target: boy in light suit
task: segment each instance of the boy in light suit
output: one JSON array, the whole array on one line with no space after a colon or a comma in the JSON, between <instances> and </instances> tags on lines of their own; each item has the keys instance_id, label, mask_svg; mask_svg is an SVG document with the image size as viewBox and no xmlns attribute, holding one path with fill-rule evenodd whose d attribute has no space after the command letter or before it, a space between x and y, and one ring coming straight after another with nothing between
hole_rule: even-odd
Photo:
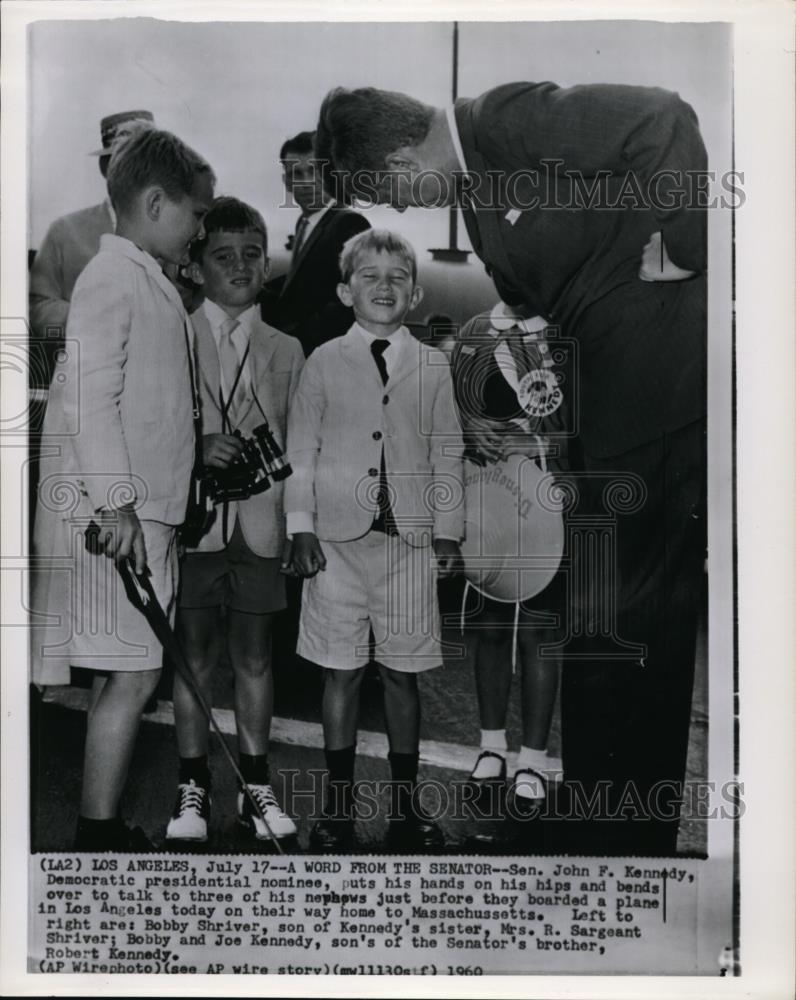
<instances>
[{"instance_id":1,"label":"boy in light suit","mask_svg":"<svg viewBox=\"0 0 796 1000\"><path fill-rule=\"evenodd\" d=\"M98 253L85 268L75 286L68 319L66 355L54 377L44 424L48 454L42 459L34 542L39 571L34 577L33 680L39 684L69 683L69 665L96 670L91 708L88 713L82 795L75 850L145 850L151 846L140 831L128 829L116 815L144 705L157 686L163 649L143 616L126 599L112 563L85 551L84 536L92 520L99 525L98 546L118 563L129 557L140 574L147 566L159 604L167 614L173 612L177 587L176 530L185 517L194 451L188 321L178 292L162 272L161 262L180 263L212 200L214 177L208 164L173 135L152 129L137 133L115 152L108 172L108 189L117 217L117 233L103 235Z\"/></svg>"},{"instance_id":2,"label":"boy in light suit","mask_svg":"<svg viewBox=\"0 0 796 1000\"><path fill-rule=\"evenodd\" d=\"M463 534L462 443L447 361L441 353L416 341L402 324L405 316L420 300L414 251L403 238L390 232L369 230L348 240L341 255L340 300L353 308L356 321L347 334L316 349L306 363L290 412L288 438L294 475L286 484L285 505L293 546L290 570L309 579L304 585L298 654L324 667L323 724L330 789L322 819L311 830L310 847L319 851L340 851L353 842L353 779L359 690L369 658L369 631L371 627L382 678L393 792L388 843L393 850L437 851L443 844L441 833L416 803L420 713L416 674L441 664L434 552L439 577L450 576L460 567L459 543Z\"/></svg>"},{"instance_id":3,"label":"boy in light suit","mask_svg":"<svg viewBox=\"0 0 796 1000\"><path fill-rule=\"evenodd\" d=\"M178 616L178 633L197 683L208 703L212 698L212 675L218 664L224 632L221 611L225 611L227 647L235 677L235 713L242 775L266 818L267 828L246 795L238 794L238 818L260 839L295 835L295 823L280 809L270 783L267 752L273 705L271 644L274 613L285 607L285 585L280 570L285 539L281 483L274 481L268 490L247 499L219 505L209 531L185 558ZM191 245L190 278L204 291L205 303L193 314L202 418L204 464L210 468L225 469L242 453L241 439L233 434L236 429L246 438L266 419L281 446L285 442L288 405L304 361L299 341L262 323L255 304L268 270L266 226L259 212L235 198L217 198L205 219L205 235ZM176 803L166 838L206 842L210 805L210 773L208 765L208 722L188 687L178 675L173 688L180 771Z\"/></svg>"}]
</instances>

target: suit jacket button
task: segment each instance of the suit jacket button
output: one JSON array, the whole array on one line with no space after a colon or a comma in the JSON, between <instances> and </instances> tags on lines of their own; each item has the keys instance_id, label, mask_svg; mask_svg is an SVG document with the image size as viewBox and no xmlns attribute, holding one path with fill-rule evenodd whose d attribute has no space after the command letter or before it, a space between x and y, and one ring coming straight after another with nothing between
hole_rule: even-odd
<instances>
[{"instance_id":1,"label":"suit jacket button","mask_svg":"<svg viewBox=\"0 0 796 1000\"><path fill-rule=\"evenodd\" d=\"M379 471L376 467L372 467L368 470L370 477L375 477L379 475Z\"/></svg>"},{"instance_id":2,"label":"suit jacket button","mask_svg":"<svg viewBox=\"0 0 796 1000\"><path fill-rule=\"evenodd\" d=\"M373 432L372 436L374 440L379 441L382 437L382 432L377 430L377 431Z\"/></svg>"},{"instance_id":3,"label":"suit jacket button","mask_svg":"<svg viewBox=\"0 0 796 1000\"><path fill-rule=\"evenodd\" d=\"M385 394L382 401L383 405L387 405L389 402L389 396Z\"/></svg>"}]
</instances>

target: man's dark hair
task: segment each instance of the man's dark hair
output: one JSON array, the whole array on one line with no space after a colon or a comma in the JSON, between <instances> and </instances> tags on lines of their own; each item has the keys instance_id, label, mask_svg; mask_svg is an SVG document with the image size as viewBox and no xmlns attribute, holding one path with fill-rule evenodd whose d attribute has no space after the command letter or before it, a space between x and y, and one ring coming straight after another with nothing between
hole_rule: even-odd
<instances>
[{"instance_id":1,"label":"man's dark hair","mask_svg":"<svg viewBox=\"0 0 796 1000\"><path fill-rule=\"evenodd\" d=\"M169 198L177 202L192 192L198 175L206 174L214 184L215 177L210 166L201 156L170 132L145 127L118 146L111 157L107 175L107 187L112 204L117 212L128 210L137 195L149 186L157 185L163 188Z\"/></svg>"},{"instance_id":2,"label":"man's dark hair","mask_svg":"<svg viewBox=\"0 0 796 1000\"><path fill-rule=\"evenodd\" d=\"M212 233L223 231L228 232L239 232L253 230L262 234L264 251L267 255L267 229L262 215L255 209L246 203L234 197L222 196L215 199L203 220L204 235L192 242L189 249L191 260L200 262L205 249Z\"/></svg>"},{"instance_id":3,"label":"man's dark hair","mask_svg":"<svg viewBox=\"0 0 796 1000\"><path fill-rule=\"evenodd\" d=\"M434 108L402 93L369 88L351 90L336 88L328 93L322 104L315 139L316 159L327 166L325 182L330 193L338 197L350 188L349 177L359 171L382 172L386 170L386 157L401 147L418 145L426 139L433 119Z\"/></svg>"},{"instance_id":4,"label":"man's dark hair","mask_svg":"<svg viewBox=\"0 0 796 1000\"><path fill-rule=\"evenodd\" d=\"M314 146L314 137L315 133L310 131L303 131L285 141L280 150L279 159L284 160L290 153L299 156L304 156L313 152Z\"/></svg>"}]
</instances>

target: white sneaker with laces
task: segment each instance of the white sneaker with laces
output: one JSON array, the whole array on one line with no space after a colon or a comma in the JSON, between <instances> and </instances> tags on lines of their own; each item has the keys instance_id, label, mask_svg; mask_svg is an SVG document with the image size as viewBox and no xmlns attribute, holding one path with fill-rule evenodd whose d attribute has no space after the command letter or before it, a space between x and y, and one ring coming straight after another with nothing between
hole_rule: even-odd
<instances>
[{"instance_id":1,"label":"white sneaker with laces","mask_svg":"<svg viewBox=\"0 0 796 1000\"><path fill-rule=\"evenodd\" d=\"M187 783L180 783L173 813L166 830L166 838L170 840L179 840L197 842L206 842L208 834L208 824L210 813L210 796L208 790L191 780Z\"/></svg>"},{"instance_id":2,"label":"white sneaker with laces","mask_svg":"<svg viewBox=\"0 0 796 1000\"><path fill-rule=\"evenodd\" d=\"M242 791L238 793L237 803L238 821L252 829L258 840L270 840L272 836L279 839L295 835L298 830L293 819L283 812L279 805L272 787L268 784L263 785L249 784L249 788L265 818L268 828L253 806L248 796ZM270 827L271 834L267 831Z\"/></svg>"}]
</instances>

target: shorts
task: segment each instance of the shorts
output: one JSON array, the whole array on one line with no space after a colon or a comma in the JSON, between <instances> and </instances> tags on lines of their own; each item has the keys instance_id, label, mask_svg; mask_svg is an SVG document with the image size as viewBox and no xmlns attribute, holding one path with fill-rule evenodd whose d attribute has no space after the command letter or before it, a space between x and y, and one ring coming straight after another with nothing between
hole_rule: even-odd
<instances>
[{"instance_id":1,"label":"shorts","mask_svg":"<svg viewBox=\"0 0 796 1000\"><path fill-rule=\"evenodd\" d=\"M68 684L70 680L69 666L106 672L137 672L161 669L162 647L142 613L128 601L121 578L112 559L85 550L85 520L59 517L38 507L43 521L37 527L37 547L33 586L32 674L35 684ZM173 624L179 571L175 527L155 521L141 520L152 587L162 609Z\"/></svg>"},{"instance_id":2,"label":"shorts","mask_svg":"<svg viewBox=\"0 0 796 1000\"><path fill-rule=\"evenodd\" d=\"M372 627L374 642L371 655L381 664L398 672L419 673L442 664L441 634L436 586L437 574L431 547L412 547L399 536L371 531L361 538L343 542L320 541L327 560L326 569L304 582L299 637L296 651L301 656L324 667L341 670L353 670L366 665L370 659L369 636Z\"/></svg>"},{"instance_id":3,"label":"shorts","mask_svg":"<svg viewBox=\"0 0 796 1000\"><path fill-rule=\"evenodd\" d=\"M286 607L285 578L280 572L281 558L262 557L253 552L246 542L238 519L227 547L215 552L190 552L185 556L182 567L182 582L179 599L179 608L196 609L221 607L248 614L267 614L279 611Z\"/></svg>"}]
</instances>

